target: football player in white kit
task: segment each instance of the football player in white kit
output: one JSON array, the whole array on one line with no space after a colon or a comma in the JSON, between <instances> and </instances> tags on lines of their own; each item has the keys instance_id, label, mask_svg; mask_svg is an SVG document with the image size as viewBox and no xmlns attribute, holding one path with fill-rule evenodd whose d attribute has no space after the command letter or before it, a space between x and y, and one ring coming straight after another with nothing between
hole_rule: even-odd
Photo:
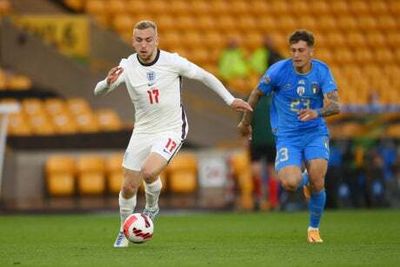
<instances>
[{"instance_id":1,"label":"football player in white kit","mask_svg":"<svg viewBox=\"0 0 400 267\"><path fill-rule=\"evenodd\" d=\"M124 176L119 198L121 226L113 247L127 247L129 242L124 236L122 226L125 219L134 211L136 204L136 193L144 179L146 203L143 212L153 220L159 211L158 201L162 185L159 175L179 149L188 132L188 125L185 113L181 104L181 86L182 76L192 79L200 80L219 95L234 111L252 111L251 107L244 101L232 96L215 76L175 53L170 53L158 49L158 37L156 24L151 21L140 21L134 27L132 45L136 52L120 62L119 66L112 68L105 79L97 84L94 91L95 95L101 95L109 93L124 82L135 109L135 122L134 129L123 159L123 168Z\"/></svg>"}]
</instances>

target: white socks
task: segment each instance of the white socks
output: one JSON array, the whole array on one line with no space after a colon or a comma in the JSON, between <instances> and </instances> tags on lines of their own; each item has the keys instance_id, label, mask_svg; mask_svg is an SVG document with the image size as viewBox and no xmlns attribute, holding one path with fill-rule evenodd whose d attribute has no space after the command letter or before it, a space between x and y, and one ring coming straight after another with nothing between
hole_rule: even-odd
<instances>
[{"instance_id":1,"label":"white socks","mask_svg":"<svg viewBox=\"0 0 400 267\"><path fill-rule=\"evenodd\" d=\"M121 232L123 223L128 216L132 214L136 206L137 201L136 200L136 195L128 199L123 198L120 191L119 196L119 204L120 210L121 228Z\"/></svg>"},{"instance_id":2,"label":"white socks","mask_svg":"<svg viewBox=\"0 0 400 267\"><path fill-rule=\"evenodd\" d=\"M144 183L145 187L146 203L145 208L151 210L157 207L160 193L161 192L162 184L160 177L158 177L157 180L150 184Z\"/></svg>"}]
</instances>

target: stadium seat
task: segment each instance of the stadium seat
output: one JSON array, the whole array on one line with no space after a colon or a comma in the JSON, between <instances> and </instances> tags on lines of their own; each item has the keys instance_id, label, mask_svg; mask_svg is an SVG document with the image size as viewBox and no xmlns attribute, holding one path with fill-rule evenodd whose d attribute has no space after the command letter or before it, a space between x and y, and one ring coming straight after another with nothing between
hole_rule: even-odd
<instances>
[{"instance_id":1,"label":"stadium seat","mask_svg":"<svg viewBox=\"0 0 400 267\"><path fill-rule=\"evenodd\" d=\"M383 16L389 13L389 10L387 5L385 1L370 1L368 2L370 14L374 17L378 17Z\"/></svg>"},{"instance_id":2,"label":"stadium seat","mask_svg":"<svg viewBox=\"0 0 400 267\"><path fill-rule=\"evenodd\" d=\"M63 0L64 4L75 11L79 12L83 10L84 9L84 5L86 0Z\"/></svg>"},{"instance_id":3,"label":"stadium seat","mask_svg":"<svg viewBox=\"0 0 400 267\"><path fill-rule=\"evenodd\" d=\"M131 15L127 14L119 14L118 16L114 17L113 22L113 26L115 30L119 33L130 33L135 22L135 21Z\"/></svg>"},{"instance_id":4,"label":"stadium seat","mask_svg":"<svg viewBox=\"0 0 400 267\"><path fill-rule=\"evenodd\" d=\"M400 138L400 124L398 123L396 124L392 124L387 127L385 132L385 136L391 138Z\"/></svg>"},{"instance_id":5,"label":"stadium seat","mask_svg":"<svg viewBox=\"0 0 400 267\"><path fill-rule=\"evenodd\" d=\"M97 15L106 14L107 6L106 7L107 3L105 1L99 0L86 0L86 2L85 11L89 14L93 15Z\"/></svg>"},{"instance_id":6,"label":"stadium seat","mask_svg":"<svg viewBox=\"0 0 400 267\"><path fill-rule=\"evenodd\" d=\"M88 101L82 98L71 98L66 100L67 105L71 113L76 115L82 113L90 112L92 111Z\"/></svg>"},{"instance_id":7,"label":"stadium seat","mask_svg":"<svg viewBox=\"0 0 400 267\"><path fill-rule=\"evenodd\" d=\"M377 22L374 17L370 16L364 16L366 15L359 17L357 17L358 29L370 33L368 32L373 31L377 29Z\"/></svg>"},{"instance_id":8,"label":"stadium seat","mask_svg":"<svg viewBox=\"0 0 400 267\"><path fill-rule=\"evenodd\" d=\"M23 112L19 112L17 113L11 113L9 116L8 133L9 135L18 136L28 136L32 134L32 130L28 121L28 119L27 115Z\"/></svg>"},{"instance_id":9,"label":"stadium seat","mask_svg":"<svg viewBox=\"0 0 400 267\"><path fill-rule=\"evenodd\" d=\"M386 13L378 17L377 18L377 29L387 33L391 33L396 31L398 28L396 21L396 19L392 16Z\"/></svg>"},{"instance_id":10,"label":"stadium seat","mask_svg":"<svg viewBox=\"0 0 400 267\"><path fill-rule=\"evenodd\" d=\"M338 16L336 22L337 28L338 28L344 32L353 32L358 30L358 25L359 25L356 19L356 18L351 15L344 16L342 15L340 16Z\"/></svg>"},{"instance_id":11,"label":"stadium seat","mask_svg":"<svg viewBox=\"0 0 400 267\"><path fill-rule=\"evenodd\" d=\"M321 32L324 33L330 32L331 30L336 29L337 25L336 26L336 21L335 17L331 16L324 16L318 19L318 23L316 25L316 29Z\"/></svg>"},{"instance_id":12,"label":"stadium seat","mask_svg":"<svg viewBox=\"0 0 400 267\"><path fill-rule=\"evenodd\" d=\"M4 16L10 14L12 9L11 2L8 0L0 0L0 16Z\"/></svg>"},{"instance_id":13,"label":"stadium seat","mask_svg":"<svg viewBox=\"0 0 400 267\"><path fill-rule=\"evenodd\" d=\"M326 16L329 14L330 14L330 5L328 5L326 1L314 1L308 5L312 8L310 10L314 17L318 18Z\"/></svg>"},{"instance_id":14,"label":"stadium seat","mask_svg":"<svg viewBox=\"0 0 400 267\"><path fill-rule=\"evenodd\" d=\"M60 98L48 98L43 101L44 107L47 113L50 114L58 114L62 113L69 112L68 108L64 100Z\"/></svg>"},{"instance_id":15,"label":"stadium seat","mask_svg":"<svg viewBox=\"0 0 400 267\"><path fill-rule=\"evenodd\" d=\"M54 135L56 132L54 125L53 125L51 120L47 114L43 112L44 113L29 114L29 121L32 131L33 135L46 135L44 136L50 135Z\"/></svg>"},{"instance_id":16,"label":"stadium seat","mask_svg":"<svg viewBox=\"0 0 400 267\"><path fill-rule=\"evenodd\" d=\"M190 12L196 16L198 18L200 17L209 15L210 13L211 6L205 1L191 1L190 10Z\"/></svg>"},{"instance_id":17,"label":"stadium seat","mask_svg":"<svg viewBox=\"0 0 400 267\"><path fill-rule=\"evenodd\" d=\"M95 111L95 116L96 116L99 127L100 130L105 131L116 131L122 129L122 123L118 115L114 110L110 109L100 109Z\"/></svg>"},{"instance_id":18,"label":"stadium seat","mask_svg":"<svg viewBox=\"0 0 400 267\"><path fill-rule=\"evenodd\" d=\"M73 196L75 193L75 161L73 157L66 155L54 155L49 157L46 161L45 166L45 177L47 193L51 196Z\"/></svg>"},{"instance_id":19,"label":"stadium seat","mask_svg":"<svg viewBox=\"0 0 400 267\"><path fill-rule=\"evenodd\" d=\"M123 178L122 164L123 158L123 153L117 153L110 155L106 160L106 176L108 193L115 195L117 195L120 191Z\"/></svg>"},{"instance_id":20,"label":"stadium seat","mask_svg":"<svg viewBox=\"0 0 400 267\"><path fill-rule=\"evenodd\" d=\"M337 17L348 15L350 11L349 7L346 0L339 0L335 1L330 1L329 3L330 9L333 15Z\"/></svg>"},{"instance_id":21,"label":"stadium seat","mask_svg":"<svg viewBox=\"0 0 400 267\"><path fill-rule=\"evenodd\" d=\"M29 115L42 114L46 114L43 103L40 99L34 98L27 98L21 101L22 108L25 113Z\"/></svg>"},{"instance_id":22,"label":"stadium seat","mask_svg":"<svg viewBox=\"0 0 400 267\"><path fill-rule=\"evenodd\" d=\"M196 157L193 153L187 152L182 152L177 154L175 158L171 161L167 168L168 174L168 186L169 190L173 193L192 193L196 191L197 187L197 161Z\"/></svg>"},{"instance_id":23,"label":"stadium seat","mask_svg":"<svg viewBox=\"0 0 400 267\"><path fill-rule=\"evenodd\" d=\"M253 189L253 183L250 165L250 160L247 151L238 151L232 155L230 160L231 164L232 172L235 178L240 191L240 204L239 204L242 209L248 210L253 208L253 195L252 197Z\"/></svg>"},{"instance_id":24,"label":"stadium seat","mask_svg":"<svg viewBox=\"0 0 400 267\"><path fill-rule=\"evenodd\" d=\"M125 0L109 0L107 4L107 13L112 16L118 16L123 13L124 13L126 9L126 5Z\"/></svg>"},{"instance_id":25,"label":"stadium seat","mask_svg":"<svg viewBox=\"0 0 400 267\"><path fill-rule=\"evenodd\" d=\"M78 193L81 195L104 195L106 187L105 181L105 171L104 160L101 156L93 155L83 155L78 158L76 167L77 169L77 177Z\"/></svg>"},{"instance_id":26,"label":"stadium seat","mask_svg":"<svg viewBox=\"0 0 400 267\"><path fill-rule=\"evenodd\" d=\"M354 31L356 32L350 32L345 36L347 47L356 48L358 48L364 46L366 42L365 36L360 32Z\"/></svg>"},{"instance_id":27,"label":"stadium seat","mask_svg":"<svg viewBox=\"0 0 400 267\"><path fill-rule=\"evenodd\" d=\"M56 133L61 134L74 134L78 132L78 128L76 123L74 119L71 115L70 113L64 111L60 113L54 114L51 115L52 124L54 125L55 131Z\"/></svg>"},{"instance_id":28,"label":"stadium seat","mask_svg":"<svg viewBox=\"0 0 400 267\"><path fill-rule=\"evenodd\" d=\"M83 113L77 114L75 117L75 122L77 126L78 131L82 133L94 133L99 131L100 129L99 123L95 115L91 112L85 112Z\"/></svg>"},{"instance_id":29,"label":"stadium seat","mask_svg":"<svg viewBox=\"0 0 400 267\"><path fill-rule=\"evenodd\" d=\"M348 2L349 4L349 8L354 15L356 16L365 15L369 15L370 10L369 7L369 3L365 2L367 1L359 0L353 0Z\"/></svg>"}]
</instances>

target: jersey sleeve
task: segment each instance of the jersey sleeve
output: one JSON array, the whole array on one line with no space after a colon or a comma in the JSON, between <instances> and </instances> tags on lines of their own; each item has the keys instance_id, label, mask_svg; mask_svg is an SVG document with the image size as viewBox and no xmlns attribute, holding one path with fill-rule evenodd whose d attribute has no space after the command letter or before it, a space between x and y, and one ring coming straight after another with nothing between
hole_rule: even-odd
<instances>
[{"instance_id":1,"label":"jersey sleeve","mask_svg":"<svg viewBox=\"0 0 400 267\"><path fill-rule=\"evenodd\" d=\"M261 78L258 85L258 89L265 95L270 95L272 92L274 87L278 82L278 75L277 75L279 67L280 64L274 64L269 68Z\"/></svg>"},{"instance_id":2,"label":"jersey sleeve","mask_svg":"<svg viewBox=\"0 0 400 267\"><path fill-rule=\"evenodd\" d=\"M321 79L321 87L323 94L325 94L333 91L337 89L337 86L333 76L330 70L327 66L325 66L322 72Z\"/></svg>"},{"instance_id":3,"label":"jersey sleeve","mask_svg":"<svg viewBox=\"0 0 400 267\"><path fill-rule=\"evenodd\" d=\"M123 82L125 82L125 74L127 66L127 59L122 59L120 63L119 62L119 66L123 68L124 70L120 75L116 81L109 86L107 83L107 78L97 83L97 84L94 90L94 94L97 95L102 95L107 94L114 90L115 89Z\"/></svg>"}]
</instances>

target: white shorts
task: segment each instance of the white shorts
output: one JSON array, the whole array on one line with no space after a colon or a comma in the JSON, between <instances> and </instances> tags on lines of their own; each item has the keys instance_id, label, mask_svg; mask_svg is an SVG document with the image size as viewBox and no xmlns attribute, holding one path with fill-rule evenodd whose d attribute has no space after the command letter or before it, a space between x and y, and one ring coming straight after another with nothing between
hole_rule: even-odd
<instances>
[{"instance_id":1,"label":"white shorts","mask_svg":"<svg viewBox=\"0 0 400 267\"><path fill-rule=\"evenodd\" d=\"M179 150L182 145L183 141L181 138L181 134L174 132L164 132L166 133L154 134L137 134L133 133L130 139L130 141L124 155L122 166L127 169L135 171L140 171L145 160L147 159L151 152L157 153L163 157L169 162L173 157Z\"/></svg>"}]
</instances>

